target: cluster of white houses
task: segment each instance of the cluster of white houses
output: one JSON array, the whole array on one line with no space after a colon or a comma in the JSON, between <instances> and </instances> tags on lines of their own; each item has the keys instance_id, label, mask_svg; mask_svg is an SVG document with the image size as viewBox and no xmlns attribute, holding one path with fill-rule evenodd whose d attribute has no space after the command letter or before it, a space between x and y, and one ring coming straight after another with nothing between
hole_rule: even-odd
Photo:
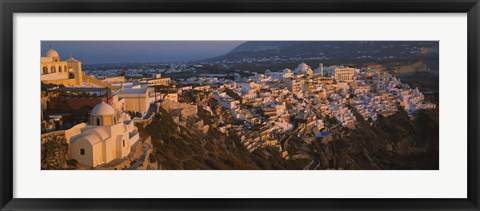
<instances>
[{"instance_id":1,"label":"cluster of white houses","mask_svg":"<svg viewBox=\"0 0 480 211\"><path fill-rule=\"evenodd\" d=\"M383 73L370 69L361 69L338 66L324 67L321 63L317 69L312 69L303 62L294 70L287 69L277 72L268 70L263 74L253 74L252 76L221 84L218 89L212 89L215 98L219 104L229 111L235 120L245 122L244 126L223 124L222 131L234 131L239 135L246 146L251 150L266 144L280 146L279 139L275 134L281 134L293 130L305 140L326 132L325 121L329 118L334 118L342 127L355 127L356 118L352 109L361 114L364 119L373 122L377 120L379 115L387 116L394 113L398 110L398 106L402 106L409 115L414 115L419 109L434 109L437 105L429 103L423 103L424 95L417 89L412 89L395 77L387 73ZM226 93L226 88L231 90L241 98L235 99Z\"/></svg>"}]
</instances>

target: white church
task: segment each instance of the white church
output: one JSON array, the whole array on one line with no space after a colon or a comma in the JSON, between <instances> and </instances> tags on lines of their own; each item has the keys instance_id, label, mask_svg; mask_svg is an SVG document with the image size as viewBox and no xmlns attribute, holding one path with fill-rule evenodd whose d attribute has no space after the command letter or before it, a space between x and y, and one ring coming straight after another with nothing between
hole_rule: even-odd
<instances>
[{"instance_id":1,"label":"white church","mask_svg":"<svg viewBox=\"0 0 480 211\"><path fill-rule=\"evenodd\" d=\"M72 131L76 131L77 132L68 137L70 145L70 158L77 160L81 164L94 167L103 164L110 162L115 159L119 158L120 159L126 157L130 152L131 146L137 142L139 138L139 135L133 122L126 113L120 112L110 105L104 102L102 102L95 106L91 113L89 123L85 124L85 123L75 126Z\"/></svg>"}]
</instances>

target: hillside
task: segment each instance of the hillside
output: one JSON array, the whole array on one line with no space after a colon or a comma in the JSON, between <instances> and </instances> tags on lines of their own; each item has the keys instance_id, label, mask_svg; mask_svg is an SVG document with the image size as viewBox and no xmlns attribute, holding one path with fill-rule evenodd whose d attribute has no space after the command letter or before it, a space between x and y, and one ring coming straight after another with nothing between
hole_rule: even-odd
<instances>
[{"instance_id":1,"label":"hillside","mask_svg":"<svg viewBox=\"0 0 480 211\"><path fill-rule=\"evenodd\" d=\"M283 160L277 151L275 156L265 158L261 153L249 153L240 143L238 137L232 136L226 136L215 129L211 128L205 133L194 127L184 127L177 124L173 121L169 113L161 109L161 115L156 117L146 128L140 128L140 134L144 137L151 136L153 145L156 152L156 159L160 165L162 170L174 169L195 170L221 169L224 170L233 169L237 170L274 169L300 169L304 167L307 161L289 161ZM207 117L203 117L207 121Z\"/></svg>"},{"instance_id":2,"label":"hillside","mask_svg":"<svg viewBox=\"0 0 480 211\"><path fill-rule=\"evenodd\" d=\"M141 136L151 136L156 154L155 160L157 160L163 170L172 169L206 170L211 169L225 169L251 170L262 169L279 170L283 169L298 170L311 167L311 163L318 162L318 169L434 169L438 169L438 110L421 112L416 119L412 120L402 111L387 118L380 118L377 124L371 125L361 119L354 129L343 128L338 132L343 135L334 137L334 141L327 143L322 143L318 141L307 144L300 139L294 136L285 141L284 148L291 155L297 155L295 159L284 159L281 152L273 147L267 147L250 152L241 144L239 138L234 135L226 135L211 126L207 132L203 132L194 127L184 127L175 123L168 112L162 109L160 117L156 117L151 124L144 128L139 127ZM215 115L211 116L204 112L200 111L199 116L209 125L213 126L219 117Z\"/></svg>"},{"instance_id":3,"label":"hillside","mask_svg":"<svg viewBox=\"0 0 480 211\"><path fill-rule=\"evenodd\" d=\"M298 42L284 41L249 41L242 44L231 50L228 54L232 54L244 52L264 51L267 50L276 50L287 47L293 45L294 45Z\"/></svg>"},{"instance_id":4,"label":"hillside","mask_svg":"<svg viewBox=\"0 0 480 211\"><path fill-rule=\"evenodd\" d=\"M336 140L331 142L326 145L317 143L313 144L310 148L318 153L313 154L323 162L322 168L360 169L364 170L371 169L394 169L398 170L411 169L421 169L426 170L439 168L439 143L438 110L424 110L418 114L417 118L411 121L404 111L400 112L387 118L381 117L378 123L371 125L358 116L359 121L356 125L356 129L343 131L346 135L342 137L335 137Z\"/></svg>"}]
</instances>

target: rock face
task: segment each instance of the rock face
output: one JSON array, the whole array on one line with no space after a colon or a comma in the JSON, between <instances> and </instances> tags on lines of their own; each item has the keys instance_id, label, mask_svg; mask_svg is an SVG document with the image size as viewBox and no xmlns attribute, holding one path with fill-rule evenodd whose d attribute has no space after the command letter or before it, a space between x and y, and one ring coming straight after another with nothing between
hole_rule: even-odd
<instances>
[{"instance_id":1,"label":"rock face","mask_svg":"<svg viewBox=\"0 0 480 211\"><path fill-rule=\"evenodd\" d=\"M393 169L397 170L410 169L414 169L431 170L439 168L439 144L438 110L422 110L417 116L417 118L413 120L403 112L399 112L387 118L380 117L379 122L371 126L360 118L355 130L345 131L345 135L341 137L336 137L335 140L327 144L313 144L310 148L318 152L311 154L322 161L322 169Z\"/></svg>"},{"instance_id":2,"label":"rock face","mask_svg":"<svg viewBox=\"0 0 480 211\"><path fill-rule=\"evenodd\" d=\"M200 109L199 115L210 128L205 132L196 127L185 127L175 123L167 112L161 109L161 117L157 117L144 129L140 127L140 135L145 136L151 136L157 161L161 169L220 169L224 170L235 169L264 169L268 170L277 169L288 169L292 170L309 169L361 169L365 170L372 169L388 170L393 169L439 169L438 144L439 137L438 124L438 110L427 110L420 112L413 121L403 110L388 117L380 117L377 123L371 125L360 117L355 129L340 127L330 142L313 141L309 144L294 135L282 140L282 150L267 145L250 152L241 142L240 138L232 134L227 135L218 131L214 126L216 115L210 116Z\"/></svg>"},{"instance_id":3,"label":"rock face","mask_svg":"<svg viewBox=\"0 0 480 211\"><path fill-rule=\"evenodd\" d=\"M207 118L203 110L199 111L199 116L204 120L205 124L210 126L207 132L202 131L202 128L190 127L185 127L175 123L168 112L160 108L161 113L160 117L155 117L151 124L144 129L139 128L141 136L151 136L157 162L162 170L175 169L197 170L198 169L220 169L224 170L233 169L243 170L250 169L301 169L305 166L307 161L295 160L284 160L279 152L273 149L267 149L260 151L250 152L241 145L239 138L234 135L227 136L211 126L212 120ZM268 157L265 157L265 152L269 152Z\"/></svg>"}]
</instances>

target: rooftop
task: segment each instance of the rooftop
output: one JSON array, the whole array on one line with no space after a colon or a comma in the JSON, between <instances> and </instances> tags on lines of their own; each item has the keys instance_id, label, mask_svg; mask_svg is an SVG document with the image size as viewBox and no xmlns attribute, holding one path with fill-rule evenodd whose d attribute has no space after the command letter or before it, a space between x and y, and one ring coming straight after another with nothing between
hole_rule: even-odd
<instances>
[{"instance_id":1,"label":"rooftop","mask_svg":"<svg viewBox=\"0 0 480 211\"><path fill-rule=\"evenodd\" d=\"M145 89L122 89L124 90L120 90L117 94L147 94L147 91L149 90Z\"/></svg>"}]
</instances>

